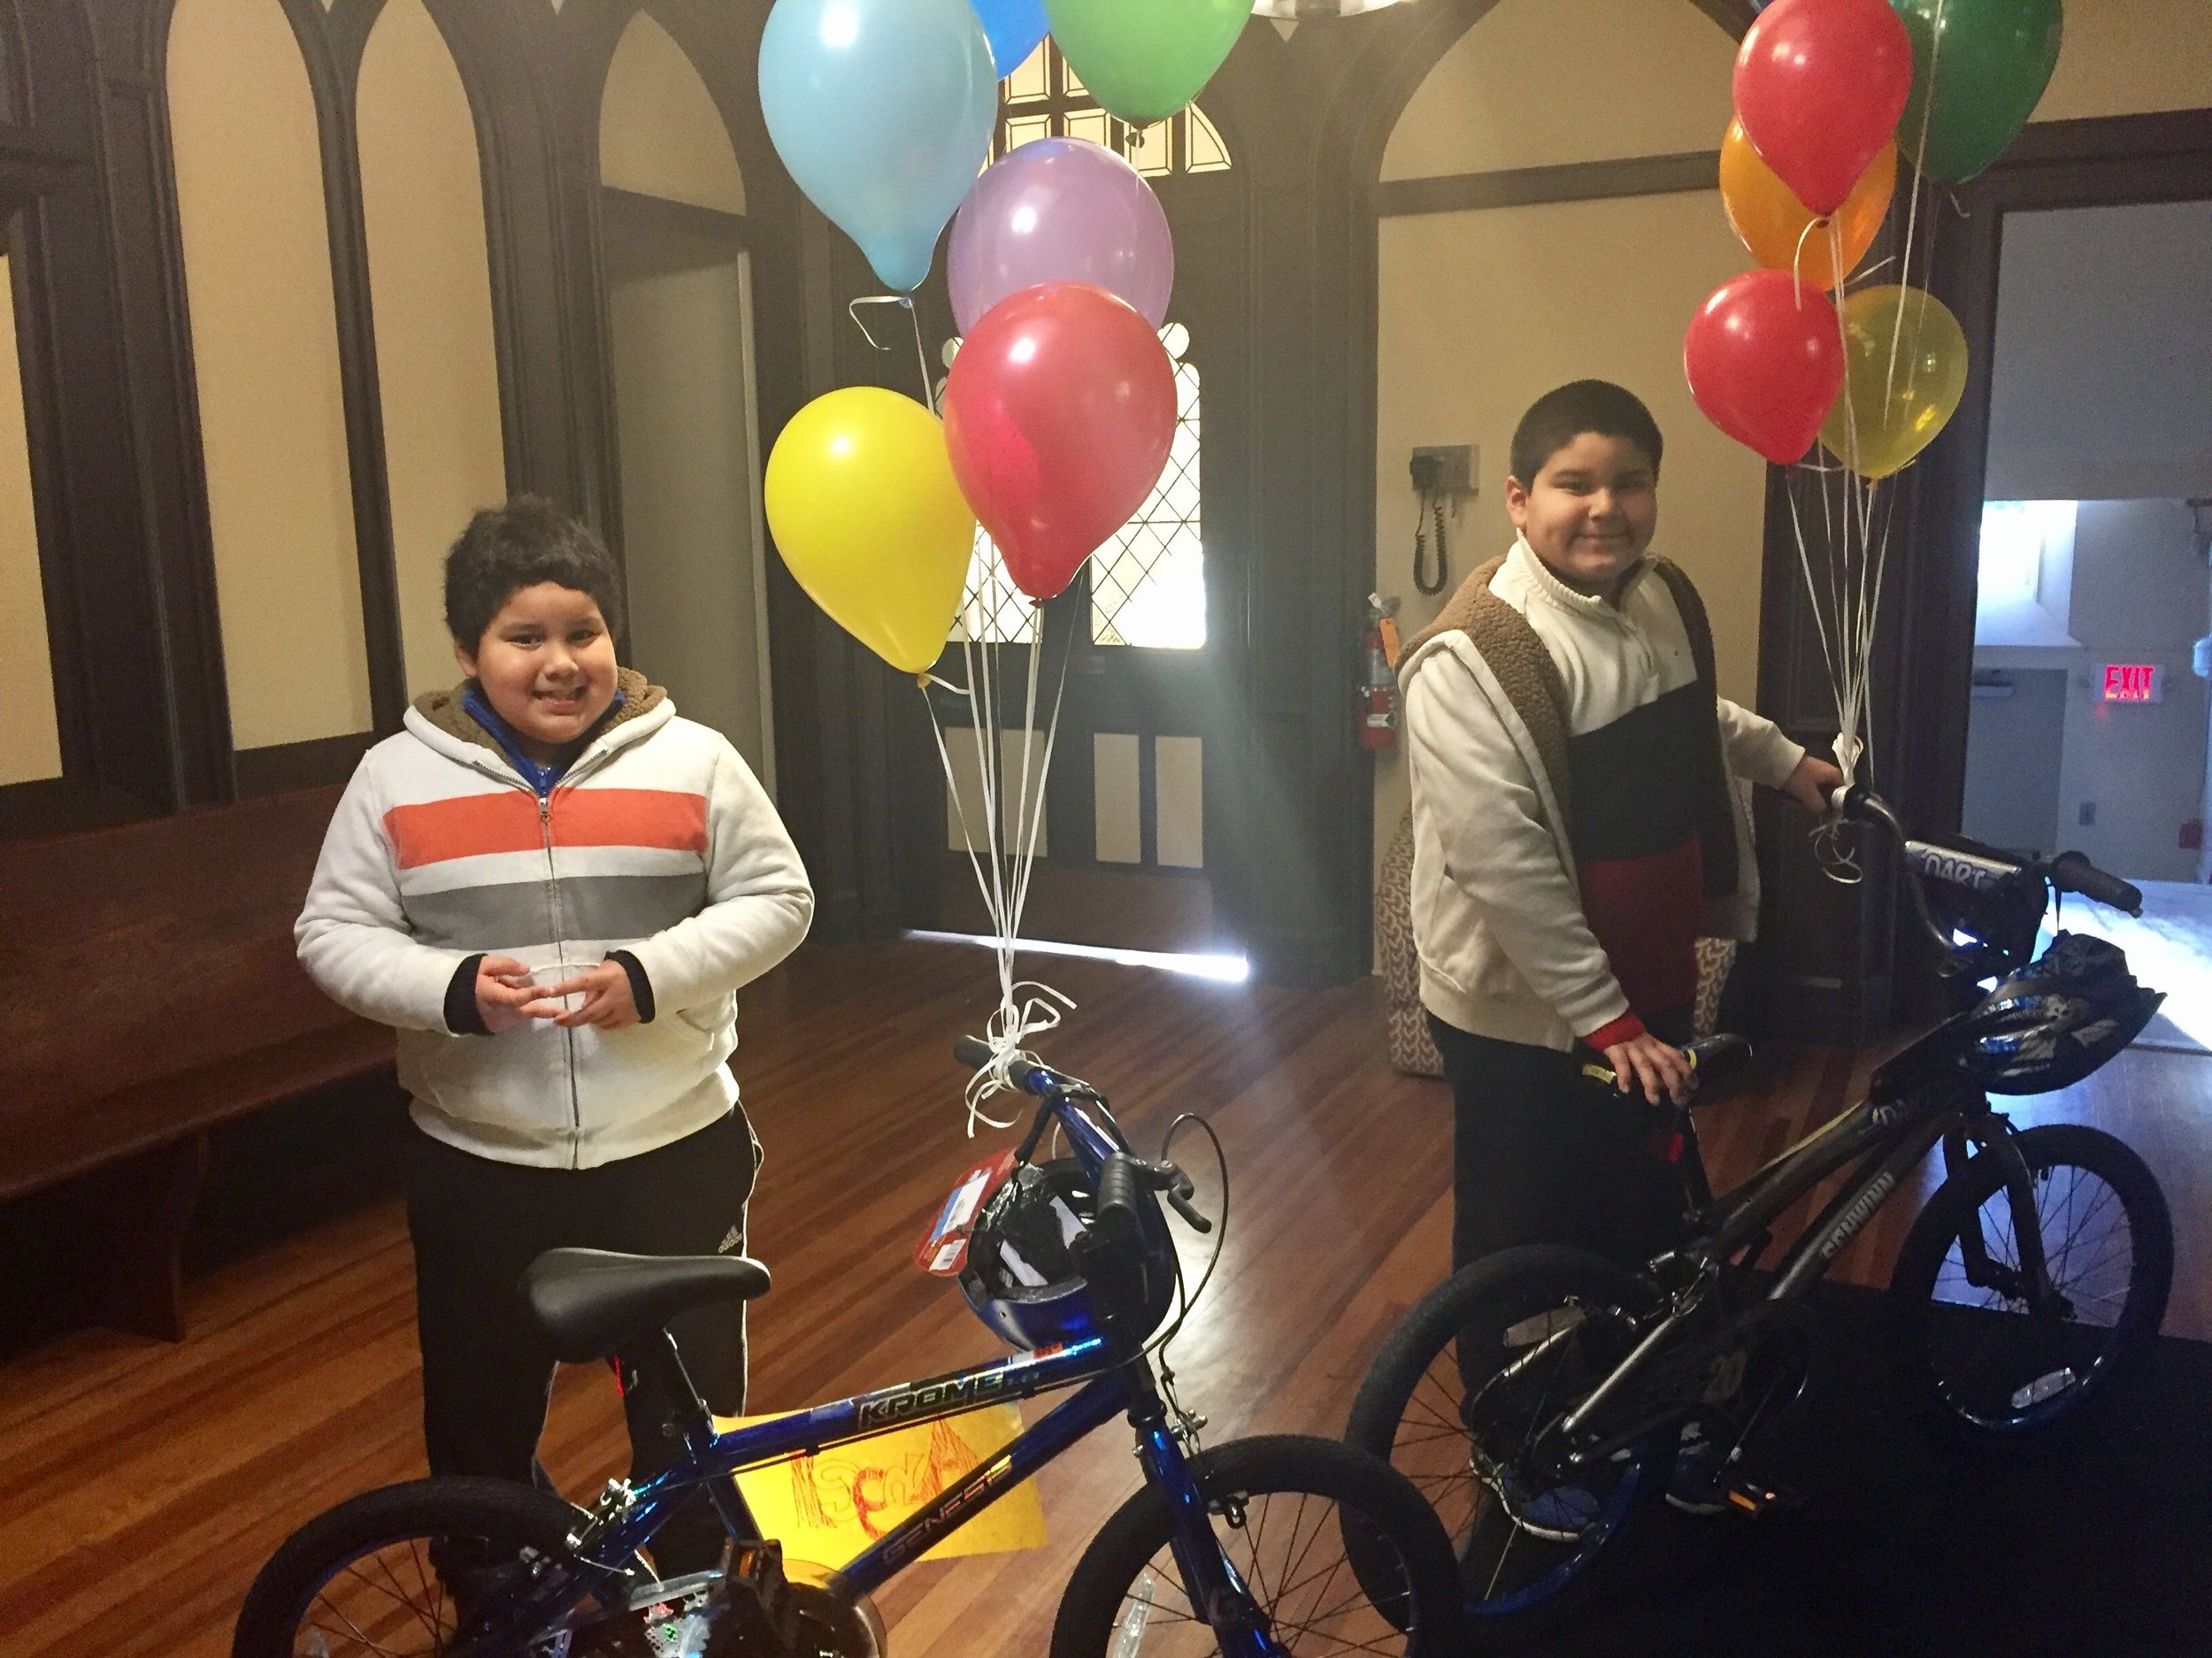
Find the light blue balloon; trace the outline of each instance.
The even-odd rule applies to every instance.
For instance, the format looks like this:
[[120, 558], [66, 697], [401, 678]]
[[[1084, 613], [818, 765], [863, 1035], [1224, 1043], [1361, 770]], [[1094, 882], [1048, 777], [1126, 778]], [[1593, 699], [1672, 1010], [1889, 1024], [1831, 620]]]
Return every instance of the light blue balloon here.
[[983, 26], [999, 78], [1003, 79], [1027, 59], [1043, 40], [1048, 29], [1042, 0], [970, 0]]
[[981, 170], [988, 152], [997, 110], [997, 78], [983, 26], [967, 0], [777, 0], [765, 26], [759, 53], [759, 82], [764, 119], [778, 153], [805, 196], [860, 246], [878, 276], [895, 292], [911, 293], [928, 275], [937, 239]]

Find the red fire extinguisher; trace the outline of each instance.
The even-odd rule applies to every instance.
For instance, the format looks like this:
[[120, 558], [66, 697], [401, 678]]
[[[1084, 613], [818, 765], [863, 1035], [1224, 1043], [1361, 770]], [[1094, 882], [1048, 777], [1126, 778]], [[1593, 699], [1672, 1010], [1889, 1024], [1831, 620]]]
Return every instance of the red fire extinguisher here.
[[1370, 596], [1363, 648], [1364, 661], [1359, 693], [1359, 742], [1369, 750], [1388, 750], [1395, 748], [1400, 718], [1395, 671], [1400, 652], [1396, 620], [1399, 601], [1376, 594]]

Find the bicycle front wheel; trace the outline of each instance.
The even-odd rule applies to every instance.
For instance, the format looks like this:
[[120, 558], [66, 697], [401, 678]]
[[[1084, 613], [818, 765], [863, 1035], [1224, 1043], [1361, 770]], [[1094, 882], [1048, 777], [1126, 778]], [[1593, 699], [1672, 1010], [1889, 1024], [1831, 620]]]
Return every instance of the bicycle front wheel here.
[[1471, 1631], [1493, 1646], [1533, 1636], [1565, 1622], [1607, 1574], [1624, 1535], [1663, 1497], [1678, 1437], [1671, 1428], [1648, 1433], [1591, 1467], [1564, 1470], [1542, 1455], [1562, 1416], [1593, 1390], [1635, 1344], [1635, 1320], [1651, 1309], [1655, 1292], [1639, 1279], [1592, 1253], [1540, 1245], [1504, 1251], [1470, 1264], [1424, 1296], [1384, 1346], [1356, 1399], [1346, 1437], [1403, 1471], [1435, 1509], [1454, 1545]]
[[[2139, 1155], [2114, 1136], [2085, 1126], [2066, 1125], [2030, 1128], [2012, 1137], [2031, 1177], [2034, 1213], [2017, 1212], [1997, 1157], [1983, 1151], [1939, 1186], [1907, 1235], [1889, 1288], [1889, 1322], [1893, 1375], [1907, 1402], [1959, 1448], [1996, 1447], [2045, 1438], [2089, 1420], [2139, 1360], [2159, 1331], [2171, 1285], [2173, 1247], [2170, 1215], [2154, 1177]], [[2031, 1224], [2039, 1236], [2052, 1293], [2038, 1307], [2021, 1269], [2021, 1232]]]
[[626, 1601], [633, 1582], [626, 1573], [586, 1566], [570, 1552], [565, 1540], [580, 1516], [569, 1504], [527, 1486], [499, 1480], [447, 1478], [380, 1488], [347, 1501], [301, 1528], [266, 1563], [248, 1592], [234, 1629], [233, 1658], [434, 1658], [458, 1648], [512, 1658], [561, 1653], [581, 1658], [591, 1642], [576, 1639]]
[[1049, 1648], [1056, 1658], [1194, 1658], [1251, 1650], [1323, 1658], [1342, 1654], [1387, 1654], [1399, 1658], [1457, 1658], [1461, 1616], [1448, 1546], [1434, 1517], [1415, 1490], [1386, 1465], [1337, 1441], [1287, 1434], [1232, 1441], [1189, 1460], [1223, 1558], [1245, 1592], [1233, 1606], [1194, 1608], [1174, 1554], [1175, 1523], [1167, 1497], [1149, 1486], [1117, 1510], [1082, 1554], [1060, 1604]]

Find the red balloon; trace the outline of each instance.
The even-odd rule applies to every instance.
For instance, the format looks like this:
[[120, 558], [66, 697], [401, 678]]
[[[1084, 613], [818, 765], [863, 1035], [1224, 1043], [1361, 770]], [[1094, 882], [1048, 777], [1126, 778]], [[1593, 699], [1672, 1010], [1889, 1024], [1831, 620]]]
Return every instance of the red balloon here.
[[1762, 269], [1736, 277], [1715, 291], [1694, 316], [1684, 342], [1684, 370], [1695, 402], [1718, 428], [1778, 464], [1799, 461], [1811, 445], [1841, 388], [1844, 364], [1838, 316], [1829, 298], [1812, 284], [1797, 284], [1789, 272]]
[[1178, 414], [1173, 366], [1148, 321], [1124, 300], [1090, 284], [1059, 280], [1020, 290], [992, 307], [965, 338], [951, 368], [944, 395], [943, 420], [953, 470], [963, 493], [998, 548], [1017, 586], [1041, 603], [1061, 593], [1086, 558], [1133, 516], [1156, 484], [1170, 452]]
[[1893, 134], [1912, 86], [1913, 63], [1910, 36], [1888, 0], [1775, 0], [1749, 27], [1734, 64], [1732, 87], [1737, 115], [1760, 156], [1806, 207], [1817, 215], [1834, 212]]

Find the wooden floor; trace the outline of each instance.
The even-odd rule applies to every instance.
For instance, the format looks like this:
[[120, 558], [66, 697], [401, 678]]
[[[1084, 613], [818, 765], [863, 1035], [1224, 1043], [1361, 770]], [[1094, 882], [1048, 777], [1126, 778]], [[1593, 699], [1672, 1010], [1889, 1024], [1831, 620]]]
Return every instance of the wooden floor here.
[[[421, 1473], [411, 1259], [398, 1204], [386, 1199], [226, 1267], [189, 1286], [190, 1339], [173, 1347], [94, 1332], [67, 1337], [0, 1366], [0, 1646], [12, 1658], [105, 1654], [216, 1658], [251, 1573], [291, 1528], [353, 1491]], [[1186, 1401], [1210, 1418], [1210, 1439], [1259, 1431], [1334, 1432], [1381, 1337], [1446, 1268], [1448, 1231], [1449, 1101], [1440, 1085], [1396, 1077], [1384, 1063], [1373, 986], [1317, 993], [1214, 984], [1141, 970], [1056, 959], [1027, 963], [1081, 1004], [1040, 1048], [1107, 1091], [1140, 1149], [1151, 1149], [1177, 1112], [1206, 1112], [1225, 1141], [1233, 1182], [1226, 1255], [1208, 1297], [1171, 1353]], [[966, 1138], [951, 1038], [979, 1026], [995, 995], [987, 954], [956, 946], [912, 943], [805, 954], [746, 997], [738, 1071], [768, 1155], [752, 1211], [752, 1251], [772, 1265], [778, 1288], [754, 1309], [753, 1409], [789, 1408], [992, 1357], [993, 1343], [951, 1289], [910, 1265], [913, 1240], [976, 1148]], [[1125, 1439], [1102, 1430], [1040, 1478], [1052, 1541], [1043, 1553], [919, 1564], [881, 1600], [900, 1658], [1037, 1654], [1075, 1554], [1137, 1480]], [[2165, 1183], [2181, 1233], [2171, 1332], [2212, 1338], [2212, 1058], [2136, 1051], [2094, 1080], [2019, 1117], [2099, 1121], [2144, 1150]], [[1848, 1102], [1871, 1057], [1818, 1049], [1765, 1055], [1742, 1098], [1713, 1107], [1709, 1131], [1717, 1181], [1734, 1177]], [[625, 1460], [618, 1404], [603, 1370], [564, 1371], [546, 1440], [546, 1463], [572, 1495], [593, 1490]], [[1846, 1276], [1878, 1283], [1916, 1204], [1893, 1201], [1839, 1263]], [[1218, 1200], [1201, 1140], [1178, 1146], [1210, 1209]]]

